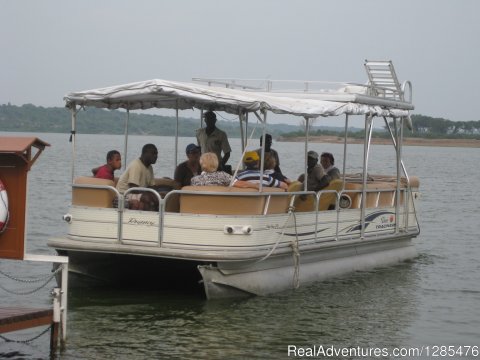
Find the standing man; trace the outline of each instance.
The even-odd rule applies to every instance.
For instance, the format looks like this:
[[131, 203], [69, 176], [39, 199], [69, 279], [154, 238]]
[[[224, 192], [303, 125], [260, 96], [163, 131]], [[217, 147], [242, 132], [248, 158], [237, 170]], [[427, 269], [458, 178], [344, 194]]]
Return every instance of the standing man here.
[[[219, 162], [219, 169], [225, 171], [226, 165], [230, 156], [231, 148], [226, 133], [216, 127], [216, 113], [209, 111], [204, 114], [206, 126], [205, 128], [201, 128], [196, 131], [196, 135], [198, 144], [201, 148], [202, 153], [212, 152], [217, 155]], [[223, 157], [221, 156], [223, 151]]]

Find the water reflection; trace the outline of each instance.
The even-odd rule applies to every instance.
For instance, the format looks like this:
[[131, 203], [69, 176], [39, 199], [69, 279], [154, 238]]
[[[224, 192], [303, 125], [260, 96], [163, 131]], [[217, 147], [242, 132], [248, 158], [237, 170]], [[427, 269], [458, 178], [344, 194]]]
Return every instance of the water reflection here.
[[239, 300], [207, 301], [200, 297], [172, 292], [125, 291], [112, 289], [86, 288], [71, 291], [69, 344], [61, 358], [88, 358], [98, 350], [107, 357], [118, 356], [118, 349], [123, 349], [120, 358], [147, 356], [186, 358], [194, 354], [196, 358], [274, 358], [285, 357], [288, 344], [309, 346], [316, 345], [360, 346], [400, 346], [405, 344], [405, 330], [416, 316], [417, 306], [414, 294], [418, 279], [413, 263], [407, 263], [396, 267], [369, 272], [364, 272], [267, 297], [255, 297]]

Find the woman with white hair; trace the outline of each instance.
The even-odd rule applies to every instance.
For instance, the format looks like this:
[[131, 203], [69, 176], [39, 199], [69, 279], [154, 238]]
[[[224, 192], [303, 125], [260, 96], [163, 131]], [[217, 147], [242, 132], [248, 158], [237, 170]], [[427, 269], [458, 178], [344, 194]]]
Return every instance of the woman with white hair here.
[[[191, 185], [196, 186], [206, 186], [210, 185], [229, 186], [232, 181], [233, 177], [229, 174], [223, 171], [218, 171], [218, 158], [216, 154], [212, 152], [208, 152], [201, 155], [200, 160], [200, 165], [202, 170], [201, 174], [193, 177], [191, 181]], [[251, 188], [258, 189], [258, 184], [254, 184], [244, 181], [238, 180], [234, 180], [233, 185], [235, 187], [247, 188]]]

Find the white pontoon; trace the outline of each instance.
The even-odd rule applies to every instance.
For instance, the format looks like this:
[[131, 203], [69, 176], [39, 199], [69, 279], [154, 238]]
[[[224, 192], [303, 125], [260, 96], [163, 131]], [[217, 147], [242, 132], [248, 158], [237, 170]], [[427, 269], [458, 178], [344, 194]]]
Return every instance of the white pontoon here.
[[[177, 119], [179, 110], [192, 109], [222, 111], [239, 116], [243, 150], [249, 113], [262, 123], [265, 137], [268, 112], [304, 117], [306, 126], [305, 161], [308, 148], [308, 135], [311, 119], [329, 116], [345, 116], [345, 140], [342, 178], [318, 193], [306, 191], [306, 185], [292, 186], [288, 192], [262, 187], [258, 190], [213, 186], [201, 187], [189, 186], [157, 196], [160, 204], [159, 211], [141, 211], [124, 208], [124, 196], [116, 190], [113, 181], [75, 175], [75, 168], [72, 164], [72, 202], [65, 219], [69, 224], [68, 235], [48, 240], [48, 245], [70, 258], [70, 271], [93, 279], [124, 282], [141, 278], [153, 284], [160, 284], [186, 273], [198, 275], [198, 268], [207, 298], [218, 298], [251, 294], [265, 295], [349, 272], [394, 264], [415, 257], [417, 252], [411, 240], [420, 233], [414, 203], [419, 184], [417, 179], [408, 176], [402, 160], [403, 124], [410, 121], [409, 113], [413, 108], [410, 82], [399, 83], [391, 61], [366, 61], [368, 84], [346, 84], [327, 90], [316, 90], [316, 82], [302, 82], [302, 88], [292, 90], [294, 83], [267, 81], [260, 86], [251, 81], [216, 79], [199, 79], [194, 83], [154, 80], [66, 94], [66, 106], [71, 110], [73, 154], [75, 158], [75, 128], [78, 109], [85, 107], [127, 110], [127, 119], [130, 110], [157, 108], [177, 109]], [[382, 119], [389, 130], [396, 157], [396, 170], [394, 175], [368, 175], [370, 146], [374, 119]], [[365, 136], [362, 173], [355, 176], [346, 174], [347, 132], [350, 115], [363, 115], [365, 119]], [[114, 198], [118, 199], [118, 208], [111, 206]], [[262, 148], [261, 164], [263, 169], [264, 152]]]

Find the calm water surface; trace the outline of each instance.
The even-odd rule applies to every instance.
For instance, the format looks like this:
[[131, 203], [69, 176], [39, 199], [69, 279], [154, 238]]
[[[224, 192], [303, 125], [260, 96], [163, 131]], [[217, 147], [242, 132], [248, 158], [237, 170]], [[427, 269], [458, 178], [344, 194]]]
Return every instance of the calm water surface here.
[[[305, 346], [370, 347], [414, 347], [430, 345], [480, 345], [480, 258], [478, 210], [480, 201], [476, 184], [480, 178], [480, 149], [461, 148], [404, 147], [404, 158], [409, 174], [420, 176], [422, 196], [418, 205], [421, 234], [415, 241], [420, 256], [413, 261], [393, 267], [358, 273], [270, 296], [228, 301], [206, 301], [200, 293], [182, 292], [110, 289], [95, 288], [69, 289], [68, 346], [57, 354], [58, 359], [143, 359], [158, 358], [181, 359], [186, 358], [209, 359], [288, 359], [287, 345]], [[67, 229], [60, 217], [66, 212], [69, 199], [70, 159], [70, 144], [66, 134], [39, 134], [40, 138], [52, 144], [42, 155], [29, 174], [28, 253], [54, 254], [45, 244], [50, 236], [63, 234]], [[115, 147], [123, 153], [123, 136], [79, 135], [76, 175], [87, 175], [92, 167], [102, 164], [107, 151]], [[173, 138], [131, 136], [127, 163], [137, 156], [143, 143], [154, 142], [159, 148], [160, 157], [154, 169], [157, 176], [173, 176]], [[0, 358], [44, 359], [48, 357], [48, 335], [25, 345], [0, 341]], [[274, 143], [274, 148], [279, 152], [283, 171], [294, 179], [302, 170], [303, 143]], [[26, 297], [15, 296], [0, 290], [1, 305], [49, 306], [49, 287]], [[1, 260], [0, 270], [26, 277], [35, 274], [48, 274], [51, 266]], [[387, 146], [373, 146], [371, 173], [393, 170], [393, 151]], [[362, 145], [354, 145], [348, 151], [347, 172], [361, 172]], [[343, 153], [343, 145], [311, 144], [311, 148], [318, 151], [331, 151], [340, 159]], [[0, 282], [5, 287], [22, 291], [32, 289], [11, 281], [0, 275]], [[8, 334], [10, 338], [25, 339], [37, 334], [41, 328]], [[231, 163], [238, 158], [239, 141], [234, 139]], [[180, 138], [181, 150], [194, 138]], [[341, 169], [343, 164], [338, 160], [337, 166]]]

